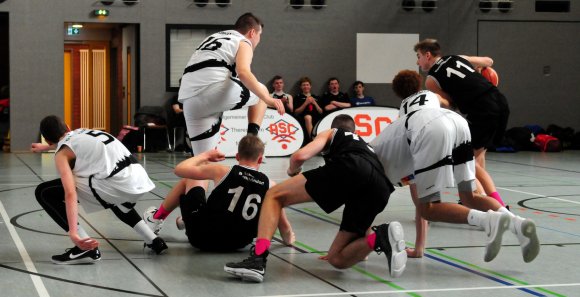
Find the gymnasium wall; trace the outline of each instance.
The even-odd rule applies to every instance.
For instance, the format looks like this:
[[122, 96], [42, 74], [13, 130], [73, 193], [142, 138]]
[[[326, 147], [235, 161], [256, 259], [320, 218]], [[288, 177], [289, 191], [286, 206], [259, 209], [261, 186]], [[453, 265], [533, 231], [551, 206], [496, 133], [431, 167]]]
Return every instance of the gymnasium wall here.
[[[439, 39], [445, 52], [472, 55], [492, 55], [501, 78], [500, 87], [511, 102], [512, 116], [509, 126], [533, 123], [544, 125], [555, 123], [580, 130], [580, 117], [570, 112], [580, 110], [580, 101], [573, 97], [580, 94], [577, 71], [569, 66], [580, 64], [561, 54], [580, 50], [580, 40], [575, 32], [579, 32], [580, 7], [573, 5], [570, 13], [534, 13], [534, 1], [514, 0], [513, 11], [506, 13], [495, 11], [481, 13], [476, 0], [463, 1], [437, 0], [438, 8], [429, 13], [417, 8], [407, 13], [401, 7], [401, 1], [355, 0], [327, 0], [327, 7], [317, 10], [307, 7], [298, 10], [288, 7], [288, 0], [232, 0], [231, 7], [221, 8], [211, 5], [200, 8], [185, 0], [142, 0], [130, 8], [117, 1], [107, 8], [112, 13], [104, 20], [98, 20], [89, 15], [93, 9], [104, 8], [97, 0], [8, 0], [0, 5], [0, 11], [9, 12], [12, 151], [25, 151], [38, 136], [36, 125], [47, 114], [63, 115], [63, 23], [68, 22], [103, 22], [137, 24], [140, 43], [137, 94], [141, 105], [163, 105], [168, 96], [165, 90], [165, 24], [232, 24], [241, 13], [251, 11], [263, 19], [265, 26], [261, 43], [255, 53], [253, 69], [261, 81], [268, 82], [273, 75], [279, 74], [285, 77], [288, 88], [297, 89], [294, 85], [299, 77], [306, 75], [313, 79], [315, 93], [322, 93], [327, 77], [334, 76], [340, 77], [342, 90], [347, 91], [356, 77], [356, 33], [418, 33], [421, 39], [430, 37]], [[381, 105], [399, 105], [388, 84], [392, 77], [385, 77], [385, 83], [367, 85], [367, 94], [375, 97]], [[551, 72], [548, 77], [534, 67], [550, 66]], [[542, 29], [544, 24], [549, 24], [549, 29]]]

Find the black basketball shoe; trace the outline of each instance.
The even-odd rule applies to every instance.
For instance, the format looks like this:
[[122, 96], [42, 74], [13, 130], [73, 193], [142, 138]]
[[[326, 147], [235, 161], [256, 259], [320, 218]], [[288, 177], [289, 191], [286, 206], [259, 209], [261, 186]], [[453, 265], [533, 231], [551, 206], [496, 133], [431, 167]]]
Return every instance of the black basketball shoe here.
[[160, 237], [156, 237], [152, 242], [151, 244], [145, 244], [146, 247], [148, 247], [154, 251], [158, 255], [166, 252], [168, 248], [165, 241]]
[[378, 254], [384, 252], [388, 262], [389, 270], [391, 277], [397, 277], [401, 276], [406, 267], [407, 255], [406, 253], [403, 229], [399, 222], [394, 221], [388, 224], [382, 224], [378, 226], [373, 226], [372, 229], [376, 233], [375, 250]]
[[241, 278], [242, 280], [246, 280], [256, 282], [262, 282], [265, 274], [266, 265], [268, 253], [270, 252], [266, 251], [261, 255], [255, 255], [255, 247], [252, 247], [249, 257], [241, 262], [235, 263], [227, 263], [224, 267], [224, 271], [231, 274]]
[[76, 246], [67, 250], [64, 254], [52, 256], [52, 262], [56, 264], [84, 264], [93, 263], [101, 259], [101, 254], [98, 248], [91, 250], [82, 250]]

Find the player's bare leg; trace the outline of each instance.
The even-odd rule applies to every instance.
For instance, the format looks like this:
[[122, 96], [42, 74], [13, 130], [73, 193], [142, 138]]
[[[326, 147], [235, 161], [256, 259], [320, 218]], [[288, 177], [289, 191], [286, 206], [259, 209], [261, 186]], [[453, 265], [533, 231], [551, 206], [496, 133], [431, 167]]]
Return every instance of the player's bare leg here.
[[499, 202], [501, 206], [505, 206], [505, 204], [498, 193], [494, 182], [492, 178], [487, 171], [485, 167], [485, 160], [486, 148], [480, 148], [475, 150], [474, 151], [475, 160], [476, 166], [476, 178], [481, 184], [486, 195], [493, 198]]

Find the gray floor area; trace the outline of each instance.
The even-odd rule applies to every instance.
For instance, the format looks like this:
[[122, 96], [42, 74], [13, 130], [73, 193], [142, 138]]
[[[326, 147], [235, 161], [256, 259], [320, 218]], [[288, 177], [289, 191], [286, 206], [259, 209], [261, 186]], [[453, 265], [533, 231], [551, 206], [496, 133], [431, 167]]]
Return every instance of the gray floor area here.
[[[223, 272], [223, 263], [244, 259], [248, 250], [225, 254], [204, 253], [191, 248], [184, 234], [173, 225], [177, 212], [170, 216], [161, 234], [168, 242], [169, 253], [159, 256], [150, 254], [144, 247], [137, 234], [107, 211], [82, 216], [80, 221], [91, 235], [99, 240], [103, 258], [98, 264], [70, 266], [51, 264], [50, 256], [72, 246], [70, 240], [39, 206], [34, 197], [35, 187], [39, 182], [57, 178], [51, 154], [13, 153], [0, 156], [0, 296], [241, 296], [531, 296], [580, 296], [580, 151], [567, 151], [560, 153], [521, 152], [513, 154], [488, 153], [488, 167], [503, 197], [515, 213], [535, 220], [542, 245], [540, 254], [536, 260], [527, 264], [523, 262], [517, 239], [510, 233], [505, 234], [501, 252], [493, 262], [483, 262], [485, 233], [465, 225], [432, 223], [429, 232], [426, 257], [419, 259], [409, 259], [406, 270], [401, 278], [393, 279], [389, 277], [384, 255], [371, 254], [368, 260], [346, 270], [337, 270], [317, 257], [327, 250], [338, 228], [341, 212], [326, 214], [312, 203], [292, 207], [287, 211], [298, 240], [293, 248], [284, 246], [277, 240], [273, 242], [264, 283], [256, 284], [238, 281]], [[173, 166], [185, 157], [180, 153], [137, 154], [157, 186], [138, 203], [137, 208], [140, 213], [151, 205], [157, 206], [177, 179], [172, 172]], [[403, 224], [408, 247], [413, 245], [415, 234], [413, 217], [414, 209], [407, 188], [399, 188], [393, 194], [385, 211], [378, 216], [375, 223], [397, 220]], [[261, 168], [277, 182], [284, 180], [288, 158], [269, 158]], [[445, 201], [456, 202], [455, 188], [443, 193]], [[323, 160], [317, 158], [306, 163], [305, 169], [317, 167]], [[230, 164], [235, 161], [229, 158], [226, 163]]]

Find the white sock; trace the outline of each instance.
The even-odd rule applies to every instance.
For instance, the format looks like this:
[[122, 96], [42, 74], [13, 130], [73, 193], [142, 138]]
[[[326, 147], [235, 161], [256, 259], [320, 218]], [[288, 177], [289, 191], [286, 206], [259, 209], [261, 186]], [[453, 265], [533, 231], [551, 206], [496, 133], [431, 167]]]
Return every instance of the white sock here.
[[514, 216], [516, 215], [511, 212], [506, 208], [502, 206], [496, 211], [501, 212], [503, 212], [509, 214], [511, 218], [516, 217]]
[[487, 214], [484, 212], [478, 210], [472, 209], [469, 211], [468, 218], [468, 224], [475, 226], [481, 227], [483, 228], [484, 227], [483, 222], [485, 221]]
[[80, 238], [85, 238], [89, 237], [89, 236], [86, 231], [81, 225], [77, 225], [77, 232]]
[[144, 239], [145, 243], [149, 244], [153, 243], [152, 242], [157, 236], [147, 225], [143, 220], [141, 220], [133, 227], [136, 232]]

